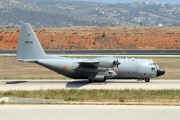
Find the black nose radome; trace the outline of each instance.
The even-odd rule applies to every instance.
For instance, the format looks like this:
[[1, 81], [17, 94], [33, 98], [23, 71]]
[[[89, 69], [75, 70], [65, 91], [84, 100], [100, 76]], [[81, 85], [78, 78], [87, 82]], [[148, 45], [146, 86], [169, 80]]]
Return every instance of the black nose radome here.
[[161, 76], [161, 75], [165, 74], [165, 70], [161, 68], [157, 70], [157, 76]]

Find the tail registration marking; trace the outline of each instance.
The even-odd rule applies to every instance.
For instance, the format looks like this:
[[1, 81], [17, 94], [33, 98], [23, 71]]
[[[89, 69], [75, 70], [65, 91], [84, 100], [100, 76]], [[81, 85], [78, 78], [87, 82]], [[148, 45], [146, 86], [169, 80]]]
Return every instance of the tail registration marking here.
[[25, 44], [33, 44], [33, 41], [25, 41]]

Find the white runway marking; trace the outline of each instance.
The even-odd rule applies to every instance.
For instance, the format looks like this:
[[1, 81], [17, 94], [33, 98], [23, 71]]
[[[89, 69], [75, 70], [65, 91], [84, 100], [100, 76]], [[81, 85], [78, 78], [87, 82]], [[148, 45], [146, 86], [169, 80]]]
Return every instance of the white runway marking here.
[[0, 83], [0, 91], [15, 90], [37, 90], [41, 89], [45, 90], [48, 89], [111, 89], [115, 90], [124, 89], [143, 89], [152, 90], [171, 89], [180, 89], [180, 80], [152, 80], [148, 83], [143, 82], [145, 81], [128, 80], [124, 80], [108, 81], [105, 83], [90, 83], [86, 80], [82, 81], [83, 80], [74, 80], [76, 81], [68, 80], [12, 80], [4, 81], [6, 80], [1, 80]]

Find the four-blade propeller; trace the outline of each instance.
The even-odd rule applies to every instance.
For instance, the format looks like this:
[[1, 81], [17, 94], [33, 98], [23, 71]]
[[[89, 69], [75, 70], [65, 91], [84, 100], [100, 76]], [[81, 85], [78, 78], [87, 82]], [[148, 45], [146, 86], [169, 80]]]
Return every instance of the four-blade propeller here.
[[117, 66], [121, 63], [117, 60], [119, 59], [115, 60], [114, 59], [113, 65], [119, 67]]

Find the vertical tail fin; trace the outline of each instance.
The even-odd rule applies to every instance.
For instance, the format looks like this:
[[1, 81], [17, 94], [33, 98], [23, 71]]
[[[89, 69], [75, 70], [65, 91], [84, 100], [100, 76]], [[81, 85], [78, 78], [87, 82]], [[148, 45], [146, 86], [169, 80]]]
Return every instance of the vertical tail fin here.
[[25, 23], [27, 24], [23, 24], [20, 29], [20, 37], [18, 43], [18, 48], [16, 56], [16, 59], [20, 61], [37, 61], [39, 59], [44, 59], [45, 55], [46, 55], [36, 35], [32, 27], [29, 23]]

